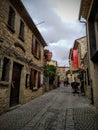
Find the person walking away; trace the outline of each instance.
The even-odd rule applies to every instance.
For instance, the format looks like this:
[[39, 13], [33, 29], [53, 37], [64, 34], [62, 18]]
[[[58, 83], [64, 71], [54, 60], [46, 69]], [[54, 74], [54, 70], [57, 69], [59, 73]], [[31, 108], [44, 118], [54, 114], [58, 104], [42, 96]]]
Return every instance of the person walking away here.
[[79, 89], [78, 88], [79, 84], [75, 79], [74, 86], [74, 90], [73, 94], [79, 94]]
[[64, 81], [64, 87], [66, 84], [66, 78]]
[[71, 86], [74, 91], [74, 85], [75, 79], [74, 74], [71, 74]]

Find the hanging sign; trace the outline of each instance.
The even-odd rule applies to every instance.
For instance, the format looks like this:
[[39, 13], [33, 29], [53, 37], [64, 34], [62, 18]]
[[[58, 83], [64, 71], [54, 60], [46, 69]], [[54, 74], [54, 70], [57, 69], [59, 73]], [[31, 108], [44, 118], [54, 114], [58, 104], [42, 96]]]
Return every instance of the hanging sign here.
[[78, 68], [78, 50], [73, 50], [73, 66], [74, 68]]

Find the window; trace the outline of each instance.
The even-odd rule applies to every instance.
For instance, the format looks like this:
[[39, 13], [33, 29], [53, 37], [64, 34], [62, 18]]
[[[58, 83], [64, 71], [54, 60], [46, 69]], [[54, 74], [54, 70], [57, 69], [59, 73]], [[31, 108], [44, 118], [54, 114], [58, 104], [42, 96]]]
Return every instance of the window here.
[[31, 69], [31, 73], [30, 84], [30, 89], [34, 90], [38, 90], [36, 89], [40, 88], [41, 84], [41, 73], [34, 69]]
[[30, 87], [30, 74], [26, 74], [26, 78], [25, 83], [26, 88]]
[[2, 75], [1, 80], [4, 81], [9, 81], [9, 75], [10, 63], [9, 59], [5, 58], [4, 57], [3, 64]]
[[34, 85], [33, 89], [37, 88], [37, 83], [38, 79], [37, 78], [38, 74], [36, 70], [34, 70]]
[[22, 20], [20, 20], [20, 28], [19, 37], [23, 42], [24, 40], [24, 24]]
[[31, 69], [31, 78], [30, 83], [31, 81], [30, 86], [30, 87], [33, 91], [33, 89], [37, 89], [37, 71], [33, 69]]
[[[42, 73], [38, 72], [38, 88], [42, 87], [41, 86], [41, 79], [42, 81], [41, 77], [41, 74]], [[43, 78], [43, 77], [42, 76], [42, 78]]]
[[35, 38], [36, 37], [32, 36], [32, 47], [31, 51], [34, 56], [35, 53]]
[[38, 59], [40, 55], [40, 45], [36, 39], [35, 50], [35, 54]]
[[41, 54], [40, 45], [38, 41], [37, 39], [36, 41], [36, 39], [33, 35], [32, 40], [32, 54], [38, 59], [42, 58], [41, 57]]
[[16, 32], [14, 31], [15, 21], [15, 12], [12, 7], [9, 7], [9, 12], [8, 23], [8, 27], [12, 32]]

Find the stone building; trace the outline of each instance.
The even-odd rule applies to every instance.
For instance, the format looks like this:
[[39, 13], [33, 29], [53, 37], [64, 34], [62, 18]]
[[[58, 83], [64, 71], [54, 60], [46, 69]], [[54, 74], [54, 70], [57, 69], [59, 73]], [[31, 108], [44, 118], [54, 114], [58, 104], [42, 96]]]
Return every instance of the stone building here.
[[81, 77], [83, 77], [83, 81], [85, 81], [83, 83], [84, 87], [85, 91], [84, 89], [85, 93], [85, 95], [89, 98], [91, 98], [91, 91], [90, 86], [89, 75], [88, 66], [89, 68], [88, 63], [89, 65], [88, 56], [87, 43], [87, 36], [80, 38], [78, 42], [80, 43], [80, 46], [81, 50], [80, 48], [81, 58], [81, 62], [79, 68], [82, 75]]
[[91, 93], [89, 81], [89, 77], [88, 64], [89, 63], [88, 60], [87, 43], [87, 37], [85, 36], [83, 37], [82, 37], [76, 40], [78, 42], [76, 43], [75, 43], [73, 48], [77, 47], [78, 51], [78, 64], [79, 74], [81, 77], [81, 83], [84, 89], [85, 95], [89, 98], [91, 98], [91, 94], [89, 93]]
[[62, 82], [67, 79], [66, 74], [66, 73], [69, 69], [69, 67], [65, 66], [67, 67], [63, 66], [58, 66], [57, 69], [57, 74], [59, 77], [60, 82]]
[[[91, 95], [91, 103], [95, 105], [98, 110], [98, 0], [82, 0], [81, 3], [79, 18], [79, 19], [81, 22], [86, 22], [87, 32], [88, 47], [89, 59], [89, 73], [90, 79]], [[86, 20], [84, 21], [83, 21], [83, 17]]]
[[[85, 37], [77, 39], [74, 41], [73, 48], [70, 49], [69, 58], [70, 71], [72, 75], [73, 73], [74, 77], [77, 77], [79, 74], [80, 68], [79, 68], [81, 65], [81, 59], [82, 61], [81, 56], [81, 51], [82, 53], [81, 49], [82, 51], [81, 46], [80, 42], [82, 38], [83, 39], [85, 39], [83, 38]], [[74, 55], [74, 53], [75, 53], [75, 54]]]
[[[85, 36], [83, 37], [82, 37], [78, 39], [76, 39], [74, 43], [73, 48], [72, 47], [69, 54], [69, 58], [70, 70], [74, 75], [74, 77], [76, 77], [77, 79], [81, 79], [76, 81], [80, 82], [80, 86], [82, 86], [84, 93], [85, 91], [85, 96], [86, 94], [88, 98], [91, 98], [91, 91], [89, 82], [89, 78], [88, 63], [88, 59], [87, 44], [87, 37]], [[77, 67], [73, 65], [76, 63], [72, 60], [76, 60], [73, 58], [73, 50], [77, 50], [78, 54], [77, 52], [77, 60], [76, 58], [77, 62]]]
[[[76, 79], [79, 79], [77, 77], [79, 75], [79, 64], [80, 64], [80, 61], [81, 59], [80, 59], [80, 54], [79, 51], [80, 51], [80, 44], [77, 42], [77, 40], [74, 41], [74, 45], [73, 45], [73, 48], [71, 48], [69, 53], [69, 68], [70, 68], [70, 74], [68, 76], [69, 77], [69, 83], [70, 83]], [[74, 54], [73, 54], [75, 50], [77, 53], [75, 59], [74, 59], [74, 56], [73, 56]], [[75, 61], [74, 61], [75, 60]], [[74, 79], [74, 80], [73, 79]]]
[[50, 60], [52, 61], [47, 61], [47, 64], [56, 66], [57, 68], [57, 61], [55, 60]]
[[44, 61], [43, 63], [44, 48], [46, 44], [43, 38], [38, 30], [35, 25], [25, 8], [20, 0], [2, 0], [4, 1], [0, 1], [0, 113], [1, 113], [10, 109], [10, 108], [19, 104], [23, 104], [40, 95], [43, 93], [43, 79]]
[[47, 61], [48, 66], [49, 65], [52, 65], [56, 67], [56, 73], [54, 78], [53, 87], [53, 88], [57, 88], [58, 86], [58, 78], [59, 78], [57, 74], [57, 61], [55, 60], [50, 60], [52, 61]]
[[71, 48], [69, 52], [69, 67], [72, 71], [73, 65], [73, 61], [72, 58], [73, 60], [72, 55], [73, 49]]

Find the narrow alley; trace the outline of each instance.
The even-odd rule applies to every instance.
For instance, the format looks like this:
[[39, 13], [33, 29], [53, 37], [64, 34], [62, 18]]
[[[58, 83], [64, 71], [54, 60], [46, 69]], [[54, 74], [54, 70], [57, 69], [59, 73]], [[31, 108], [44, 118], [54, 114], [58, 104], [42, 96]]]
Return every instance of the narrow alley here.
[[49, 92], [48, 92], [41, 96], [21, 106], [17, 107], [17, 108], [5, 113], [0, 116], [0, 130], [98, 130], [98, 114], [95, 109], [95, 108], [90, 105], [90, 101], [84, 96], [78, 95], [78, 94], [74, 96], [72, 93], [72, 89], [70, 86], [70, 84], [68, 87], [61, 84], [60, 87]]
[[0, 0], [0, 130], [98, 130], [98, 0], [53, 0]]

